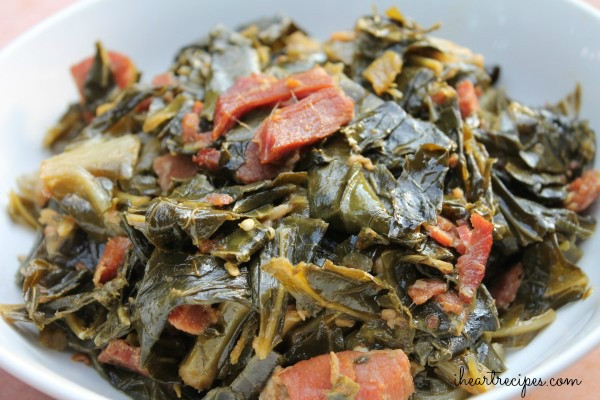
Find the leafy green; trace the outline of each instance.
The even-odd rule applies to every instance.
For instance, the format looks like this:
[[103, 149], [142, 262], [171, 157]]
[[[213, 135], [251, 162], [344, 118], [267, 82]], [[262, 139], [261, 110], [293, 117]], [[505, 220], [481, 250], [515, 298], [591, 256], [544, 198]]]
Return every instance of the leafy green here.
[[392, 234], [405, 233], [414, 230], [423, 222], [434, 223], [436, 215], [440, 212], [442, 204], [444, 179], [448, 170], [448, 154], [445, 149], [435, 145], [425, 145], [412, 158], [408, 158], [402, 173], [398, 180], [397, 185], [392, 192], [393, 198], [394, 216], [396, 224], [392, 225]]
[[388, 164], [393, 166], [397, 157], [415, 153], [424, 144], [436, 144], [449, 150], [456, 146], [450, 139], [433, 124], [413, 118], [409, 115], [395, 102], [389, 101], [384, 103], [352, 124], [342, 130], [349, 140], [359, 152], [374, 150], [382, 152], [385, 158], [389, 159]]
[[246, 400], [256, 398], [268, 380], [276, 366], [280, 364], [280, 355], [274, 352], [270, 352], [264, 359], [260, 359], [258, 356], [254, 356], [248, 363], [246, 367], [228, 387], [215, 388], [208, 392], [204, 398], [207, 400]]
[[[259, 19], [232, 30], [219, 25], [199, 40], [179, 50], [171, 66], [150, 84], [132, 82], [140, 77], [126, 58], [97, 44], [97, 53], [76, 68], [88, 69], [79, 98], [48, 133], [43, 143], [54, 151], [37, 172], [20, 180], [10, 196], [9, 211], [13, 219], [39, 231], [31, 253], [20, 262], [17, 278], [24, 304], [0, 305], [0, 314], [11, 323], [30, 323], [40, 330], [40, 342], [51, 349], [77, 351], [116, 387], [136, 399], [258, 399], [275, 370], [333, 351], [402, 349], [408, 356], [415, 388], [414, 399], [455, 399], [489, 390], [485, 385], [456, 385], [455, 376], [462, 371], [474, 378], [505, 370], [502, 348], [524, 346], [554, 320], [557, 308], [589, 295], [588, 278], [576, 265], [583, 253], [580, 241], [592, 236], [596, 223], [590, 214], [571, 211], [567, 200], [592, 193], [596, 135], [579, 115], [581, 88], [554, 105], [527, 108], [496, 87], [500, 67], [484, 63], [483, 57], [457, 44], [429, 35], [438, 25], [424, 29], [394, 8], [357, 19], [353, 32], [337, 31], [322, 45], [285, 16]], [[329, 74], [334, 85], [353, 101], [354, 118], [327, 137], [291, 150], [278, 163], [261, 164], [254, 153], [267, 145], [257, 135], [268, 118], [276, 123], [281, 110], [311, 95], [311, 82], [289, 76], [319, 66]], [[327, 398], [352, 398], [360, 389], [352, 377], [338, 374], [333, 363], [331, 387], [322, 392]], [[223, 112], [235, 122], [220, 138], [211, 139], [215, 121]], [[477, 280], [476, 299], [466, 304], [456, 295], [467, 280]], [[424, 281], [448, 292], [421, 296]], [[183, 172], [175, 161], [184, 159], [201, 164]], [[126, 353], [110, 354], [117, 344], [130, 346]], [[271, 178], [243, 184], [248, 175]], [[318, 117], [324, 125], [335, 107]], [[571, 184], [585, 173], [586, 185]], [[486, 232], [491, 220], [491, 250]], [[256, 100], [273, 93], [272, 102]], [[122, 89], [124, 67], [128, 86]], [[172, 182], [166, 191], [158, 183]]]
[[337, 266], [330, 262], [325, 264], [322, 268], [302, 262], [294, 266], [285, 258], [275, 258], [261, 267], [265, 271], [270, 273], [283, 284], [290, 293], [295, 297], [298, 307], [314, 315], [323, 308], [344, 313], [361, 320], [367, 321], [373, 319], [380, 312], [380, 307], [376, 300], [377, 294], [381, 291], [394, 291], [382, 281], [361, 270]]
[[284, 257], [294, 263], [304, 260], [313, 261], [315, 249], [324, 235], [328, 225], [320, 220], [307, 218], [287, 217], [276, 226], [274, 239], [267, 244], [250, 268], [250, 280], [252, 288], [253, 303], [259, 311], [260, 320], [259, 333], [253, 344], [256, 354], [263, 359], [282, 339], [282, 332], [288, 299], [288, 294], [284, 286], [269, 273], [264, 271], [262, 266], [275, 257]]
[[221, 304], [220, 312], [223, 323], [223, 330], [219, 332], [215, 329], [211, 329], [198, 336], [195, 344], [182, 363], [179, 368], [179, 373], [184, 382], [190, 386], [200, 390], [211, 387], [212, 383], [217, 376], [219, 371], [224, 365], [231, 350], [235, 344], [235, 340], [245, 323], [252, 313], [249, 307], [240, 303], [229, 301]]
[[148, 262], [145, 275], [141, 282], [136, 300], [136, 317], [140, 324], [137, 328], [142, 349], [142, 365], [146, 363], [153, 346], [159, 339], [171, 310], [181, 304], [209, 304], [218, 303], [228, 300], [233, 300], [248, 303], [250, 295], [247, 288], [245, 272], [236, 277], [230, 276], [223, 267], [223, 262], [214, 257], [205, 255], [190, 255], [179, 252], [166, 253], [156, 250]]

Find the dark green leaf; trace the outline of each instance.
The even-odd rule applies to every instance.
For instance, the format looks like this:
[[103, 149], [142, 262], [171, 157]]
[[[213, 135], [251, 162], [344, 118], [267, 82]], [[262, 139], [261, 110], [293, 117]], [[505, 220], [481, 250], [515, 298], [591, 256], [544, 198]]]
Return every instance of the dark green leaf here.
[[230, 276], [223, 267], [223, 262], [214, 257], [205, 255], [190, 255], [178, 252], [166, 253], [156, 250], [149, 261], [144, 278], [141, 283], [136, 300], [136, 312], [141, 326], [137, 328], [142, 349], [142, 364], [146, 363], [153, 345], [158, 340], [167, 320], [170, 311], [176, 306], [184, 304], [212, 304], [230, 300], [249, 302], [249, 295], [247, 287], [247, 277], [245, 271], [237, 277]]

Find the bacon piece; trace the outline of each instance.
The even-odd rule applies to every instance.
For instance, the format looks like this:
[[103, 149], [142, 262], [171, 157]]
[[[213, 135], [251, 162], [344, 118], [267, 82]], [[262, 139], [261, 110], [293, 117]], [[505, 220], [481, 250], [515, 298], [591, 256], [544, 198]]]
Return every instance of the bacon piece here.
[[460, 254], [465, 254], [467, 246], [471, 239], [472, 232], [466, 224], [461, 224], [456, 229], [459, 239], [457, 243], [455, 243], [455, 247]]
[[459, 287], [459, 295], [461, 300], [466, 303], [470, 303], [474, 296], [477, 288], [481, 282], [484, 276], [486, 264], [490, 253], [493, 241], [492, 235], [493, 229], [493, 224], [477, 213], [472, 213], [470, 220], [473, 228], [465, 253], [458, 258], [457, 264]]
[[193, 157], [193, 161], [199, 165], [203, 169], [213, 172], [217, 171], [219, 167], [219, 163], [221, 154], [219, 150], [212, 148], [204, 148], [199, 150], [197, 154]]
[[448, 288], [447, 283], [436, 279], [418, 279], [415, 283], [408, 288], [408, 294], [411, 298], [415, 304], [419, 305], [424, 303], [431, 298], [436, 295], [446, 292]]
[[245, 153], [245, 161], [236, 172], [236, 179], [241, 182], [247, 184], [262, 180], [271, 179], [275, 178], [280, 173], [291, 169], [291, 166], [272, 164], [261, 164], [258, 154], [259, 148], [258, 143], [250, 142], [247, 147]]
[[334, 86], [334, 81], [322, 67], [317, 66], [309, 70], [278, 80], [270, 76], [255, 74], [248, 77], [239, 78], [232, 87], [219, 96], [215, 109], [214, 120], [213, 139], [217, 139], [233, 126], [238, 119], [252, 109], [263, 106], [272, 105], [287, 100], [292, 97], [301, 98], [321, 89]]
[[443, 230], [440, 226], [436, 225], [430, 225], [426, 224], [425, 227], [430, 237], [436, 241], [440, 244], [445, 247], [452, 247], [455, 241], [456, 237], [450, 232]]
[[444, 311], [450, 313], [456, 314], [460, 314], [463, 310], [464, 304], [454, 290], [450, 290], [446, 292], [435, 296], [434, 296], [433, 300], [441, 305]]
[[102, 350], [98, 357], [98, 362], [110, 364], [137, 372], [143, 375], [148, 375], [148, 371], [144, 368], [141, 368], [141, 347], [131, 347], [126, 341], [121, 339], [117, 339], [110, 342], [106, 348]]
[[600, 194], [600, 171], [596, 170], [591, 170], [585, 172], [578, 178], [571, 182], [568, 186], [567, 191], [567, 195], [565, 203], [565, 207], [573, 211], [580, 212], [588, 208], [596, 199]]
[[125, 237], [115, 237], [107, 239], [108, 240], [103, 253], [99, 260], [94, 273], [93, 281], [96, 286], [103, 284], [113, 279], [117, 276], [118, 270], [125, 260], [127, 252], [132, 246], [131, 241]]
[[437, 216], [437, 220], [436, 225], [430, 225], [426, 224], [425, 227], [430, 237], [445, 247], [454, 247], [460, 254], [464, 254], [466, 249], [466, 244], [465, 239], [470, 236], [470, 229], [466, 226], [458, 226], [458, 227], [449, 220], [441, 216]]
[[193, 113], [186, 113], [182, 119], [182, 139], [183, 143], [188, 143], [196, 141], [195, 137], [199, 134], [199, 125], [200, 119], [197, 114], [192, 112]]
[[204, 332], [207, 327], [217, 322], [219, 316], [218, 311], [207, 305], [180, 305], [171, 311], [168, 318], [169, 323], [179, 330], [194, 335], [198, 335]]
[[[120, 88], [124, 88], [136, 82], [138, 75], [137, 69], [129, 57], [117, 52], [108, 51], [108, 55], [110, 62], [110, 66], [113, 73], [116, 85]], [[82, 99], [84, 98], [84, 93], [85, 81], [94, 61], [94, 57], [88, 57], [79, 63], [74, 65], [70, 69], [71, 73], [74, 79]]]
[[153, 99], [152, 97], [148, 97], [139, 103], [135, 108], [135, 112], [138, 113], [144, 112], [148, 110]]
[[136, 82], [138, 77], [138, 73], [136, 68], [134, 64], [130, 58], [122, 54], [115, 52], [109, 52], [108, 53], [111, 65], [111, 70], [113, 71], [115, 82], [119, 88], [124, 88]]
[[434, 103], [435, 103], [438, 105], [442, 105], [446, 100], [448, 98], [445, 92], [443, 91], [437, 91], [431, 95], [431, 97]]
[[165, 86], [171, 86], [177, 83], [172, 73], [168, 71], [168, 72], [163, 73], [156, 76], [152, 79], [151, 84], [156, 87]]
[[198, 246], [199, 252], [202, 254], [210, 254], [210, 252], [218, 247], [218, 241], [209, 239], [199, 240]]
[[[402, 350], [381, 350], [367, 352], [347, 351], [317, 356], [307, 360], [301, 361], [287, 368], [276, 370], [260, 397], [261, 400], [302, 400], [306, 399], [317, 400], [324, 400], [328, 398], [328, 392], [332, 387], [332, 370], [358, 384], [359, 388], [354, 400], [374, 400], [378, 399], [397, 400], [407, 400], [414, 391], [414, 385], [412, 379], [409, 360]], [[339, 360], [339, 368], [332, 368], [333, 356]]]
[[204, 201], [216, 206], [224, 206], [232, 203], [233, 199], [230, 195], [226, 194], [216, 193], [210, 193], [204, 197]]
[[522, 282], [524, 271], [523, 265], [519, 262], [510, 267], [507, 271], [505, 271], [491, 290], [492, 297], [496, 300], [496, 306], [501, 309], [506, 309], [515, 299], [519, 288]]
[[353, 119], [354, 102], [340, 90], [336, 88], [328, 88], [314, 93], [295, 104], [276, 110], [264, 121], [258, 129], [253, 140], [259, 144], [259, 158], [262, 163], [269, 163], [277, 160], [294, 150], [304, 146], [309, 145], [334, 133]]
[[462, 80], [456, 84], [456, 89], [458, 97], [458, 103], [462, 118], [466, 118], [474, 112], [478, 111], [480, 108], [478, 99], [473, 83], [469, 80]]
[[163, 191], [166, 191], [169, 187], [173, 178], [178, 179], [187, 179], [192, 177], [198, 172], [198, 166], [194, 163], [190, 157], [182, 154], [173, 155], [171, 154], [165, 154], [167, 155], [160, 156], [154, 159], [153, 164], [153, 171], [157, 174], [159, 185]]
[[196, 100], [193, 105], [192, 112], [196, 113], [199, 117], [200, 116], [204, 108], [203, 102], [198, 100]]
[[208, 146], [212, 141], [212, 135], [210, 132], [202, 133], [199, 132], [199, 118], [198, 113], [192, 112], [184, 115], [182, 122], [182, 142], [185, 144], [190, 143], [194, 143], [198, 144], [203, 148]]

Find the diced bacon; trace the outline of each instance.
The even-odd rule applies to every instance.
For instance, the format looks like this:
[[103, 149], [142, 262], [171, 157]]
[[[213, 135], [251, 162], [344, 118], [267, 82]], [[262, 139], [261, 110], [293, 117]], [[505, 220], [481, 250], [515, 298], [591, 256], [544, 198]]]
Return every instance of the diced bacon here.
[[[449, 168], [454, 169], [458, 164], [460, 160], [459, 155], [456, 153], [451, 153], [450, 158], [449, 156], [448, 162]], [[457, 197], [462, 197], [462, 189], [461, 189], [457, 187], [455, 188], [454, 188], [452, 193]]]
[[108, 53], [111, 65], [111, 70], [113, 71], [115, 82], [119, 88], [124, 88], [136, 82], [138, 77], [138, 73], [136, 68], [134, 64], [130, 58], [122, 54], [115, 52], [109, 52]]
[[271, 179], [275, 178], [280, 173], [290, 169], [290, 167], [284, 165], [270, 164], [262, 164], [259, 159], [258, 152], [258, 143], [250, 142], [247, 147], [245, 153], [245, 161], [236, 172], [236, 179], [241, 182], [247, 184], [262, 180]]
[[565, 207], [573, 211], [580, 212], [588, 208], [596, 199], [600, 194], [600, 171], [596, 170], [585, 171], [581, 176], [570, 183], [567, 189], [567, 195], [565, 203]]
[[210, 132], [204, 133], [199, 133], [199, 118], [198, 113], [192, 112], [184, 115], [182, 122], [182, 141], [184, 144], [193, 143], [199, 144], [201, 148], [207, 147], [212, 141], [212, 136]]
[[493, 241], [492, 233], [493, 231], [493, 224], [477, 213], [472, 213], [470, 220], [473, 228], [465, 253], [458, 258], [457, 264], [459, 287], [459, 295], [461, 300], [466, 303], [470, 303], [474, 296], [476, 291], [484, 276], [485, 268], [491, 249]]
[[196, 113], [199, 117], [201, 115], [204, 108], [204, 105], [202, 101], [196, 100], [193, 105], [192, 112]]
[[449, 220], [441, 216], [437, 216], [436, 221], [437, 226], [438, 226], [445, 231], [448, 232], [452, 231], [455, 227], [455, 225]]
[[182, 140], [184, 144], [189, 143], [193, 143], [197, 146], [199, 146], [195, 148], [206, 148], [211, 144], [212, 140], [212, 136], [211, 132], [206, 132], [202, 133], [197, 133], [193, 136], [182, 136]]
[[455, 246], [457, 250], [460, 254], [465, 254], [467, 246], [471, 239], [472, 232], [466, 224], [462, 224], [464, 225], [459, 225], [456, 229], [459, 239]]
[[424, 225], [430, 237], [436, 241], [443, 246], [447, 247], [451, 247], [454, 243], [455, 239], [454, 235], [450, 232], [445, 231], [437, 225]]
[[182, 142], [187, 143], [194, 142], [196, 137], [199, 133], [199, 124], [200, 120], [199, 116], [195, 113], [191, 112], [184, 115], [182, 119]]
[[202, 199], [206, 202], [216, 206], [223, 206], [231, 204], [233, 202], [233, 198], [229, 195], [227, 194], [215, 193], [211, 193], [207, 195]]
[[[116, 85], [120, 88], [124, 88], [136, 82], [138, 75], [137, 69], [131, 60], [126, 56], [120, 53], [108, 51], [109, 58]], [[82, 99], [84, 98], [84, 93], [85, 81], [94, 61], [94, 57], [89, 57], [79, 63], [72, 66], [70, 70], [77, 86]]]
[[142, 101], [135, 107], [135, 111], [136, 113], [148, 111], [148, 110], [153, 99], [152, 97], [148, 97]]
[[301, 98], [321, 89], [334, 86], [334, 81], [323, 68], [318, 66], [309, 70], [278, 80], [270, 76], [255, 74], [251, 76], [239, 78], [232, 87], [219, 96], [215, 110], [214, 119], [213, 140], [221, 136], [234, 125], [236, 121], [249, 111], [258, 107], [272, 105], [287, 100], [292, 97]]
[[445, 92], [441, 91], [437, 91], [431, 95], [432, 101], [438, 105], [444, 104], [443, 103], [446, 101], [447, 97]]
[[454, 247], [460, 254], [464, 254], [466, 247], [465, 237], [466, 238], [470, 236], [470, 229], [466, 226], [458, 226], [458, 227], [449, 220], [441, 216], [437, 216], [436, 225], [430, 225], [426, 224], [425, 227], [430, 237], [443, 246], [448, 247]]
[[336, 88], [328, 88], [314, 93], [294, 104], [274, 111], [261, 125], [256, 132], [254, 139], [259, 145], [259, 158], [262, 163], [269, 163], [280, 159], [284, 156], [297, 149], [314, 143], [336, 132], [339, 128], [352, 120], [355, 103], [340, 90]]
[[219, 312], [208, 305], [180, 305], [171, 311], [167, 321], [177, 329], [193, 335], [198, 335], [204, 332], [207, 327], [218, 322]]
[[[414, 385], [412, 379], [409, 360], [402, 350], [382, 350], [368, 352], [347, 351], [322, 355], [307, 360], [301, 361], [290, 367], [276, 370], [260, 397], [261, 400], [326, 400], [332, 387], [332, 373], [344, 376], [357, 384], [359, 388], [354, 400], [375, 400], [379, 399], [394, 400], [407, 400], [414, 391]], [[335, 360], [339, 365], [333, 364]]]
[[434, 296], [433, 300], [441, 305], [444, 311], [448, 313], [459, 314], [463, 311], [464, 304], [454, 290], [450, 290], [446, 292], [435, 296]]
[[201, 254], [208, 254], [218, 246], [218, 240], [205, 239], [204, 240], [200, 240], [197, 246]]
[[221, 155], [219, 150], [212, 148], [204, 148], [199, 150], [197, 154], [193, 157], [193, 161], [199, 165], [202, 169], [214, 172], [218, 170], [219, 166], [220, 157]]
[[496, 302], [497, 309], [506, 309], [515, 299], [523, 278], [524, 269], [522, 263], [519, 262], [513, 265], [506, 271], [503, 274], [492, 288], [491, 293]]
[[96, 286], [103, 284], [115, 278], [118, 272], [118, 268], [123, 264], [128, 250], [132, 247], [131, 241], [125, 237], [114, 237], [108, 239], [105, 249], [96, 266], [93, 281]]
[[194, 176], [198, 170], [198, 166], [194, 163], [190, 157], [182, 154], [173, 155], [171, 154], [165, 154], [167, 155], [160, 156], [154, 159], [153, 164], [153, 171], [157, 174], [159, 185], [164, 192], [170, 187], [171, 181], [173, 178], [178, 179], [188, 179]]
[[436, 295], [446, 292], [448, 288], [447, 283], [436, 279], [418, 279], [415, 283], [408, 288], [408, 294], [411, 298], [415, 304], [419, 305], [424, 303], [431, 298]]
[[143, 375], [148, 375], [148, 370], [141, 368], [141, 347], [132, 347], [124, 339], [118, 339], [110, 342], [106, 348], [102, 350], [98, 357], [98, 362], [114, 365], [118, 367], [125, 368], [134, 371]]
[[165, 72], [154, 77], [151, 82], [153, 86], [157, 87], [164, 86], [171, 86], [176, 84], [176, 80], [171, 72]]
[[458, 103], [462, 118], [465, 118], [469, 116], [473, 113], [479, 110], [479, 103], [478, 99], [473, 83], [469, 80], [462, 80], [456, 84], [456, 89], [458, 97]]

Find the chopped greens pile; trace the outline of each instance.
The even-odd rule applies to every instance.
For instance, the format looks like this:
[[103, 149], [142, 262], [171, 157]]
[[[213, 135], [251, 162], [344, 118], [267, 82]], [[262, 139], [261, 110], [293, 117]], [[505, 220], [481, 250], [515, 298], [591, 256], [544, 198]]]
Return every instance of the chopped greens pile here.
[[[9, 201], [11, 217], [38, 230], [37, 241], [17, 272], [25, 304], [0, 306], [6, 321], [33, 323], [40, 331], [40, 342], [57, 350], [69, 350], [134, 399], [274, 399], [297, 398], [348, 399], [452, 399], [487, 391], [489, 386], [457, 386], [461, 368], [471, 378], [504, 371], [503, 348], [524, 346], [555, 318], [555, 309], [588, 294], [588, 277], [575, 265], [581, 255], [577, 243], [593, 235], [595, 220], [584, 212], [600, 193], [600, 172], [594, 171], [595, 133], [578, 116], [580, 89], [556, 105], [527, 108], [495, 86], [500, 70], [469, 49], [436, 37], [392, 8], [384, 14], [361, 17], [352, 31], [335, 32], [325, 43], [313, 39], [287, 17], [265, 18], [234, 30], [219, 25], [201, 40], [179, 50], [169, 71], [144, 84], [130, 58], [97, 45], [95, 54], [70, 69], [81, 96], [48, 133], [43, 143], [55, 152], [33, 175], [21, 178]], [[369, 386], [378, 379], [386, 385]]]

